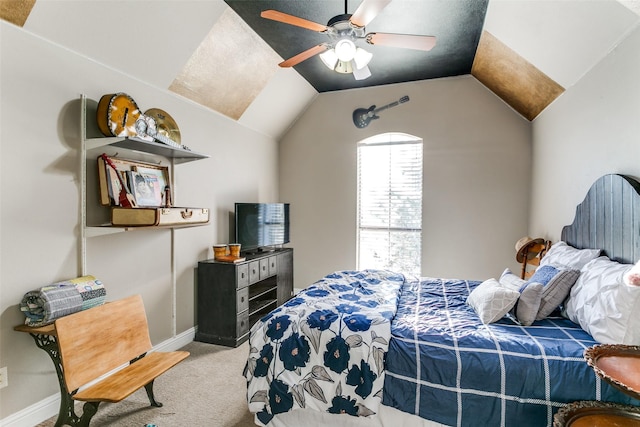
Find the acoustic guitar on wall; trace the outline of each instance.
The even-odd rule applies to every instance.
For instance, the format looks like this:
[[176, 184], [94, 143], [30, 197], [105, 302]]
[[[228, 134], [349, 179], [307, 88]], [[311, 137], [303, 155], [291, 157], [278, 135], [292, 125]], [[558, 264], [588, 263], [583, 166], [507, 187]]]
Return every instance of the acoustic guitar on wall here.
[[409, 96], [404, 96], [398, 100], [378, 108], [374, 105], [373, 105], [367, 109], [365, 108], [359, 108], [353, 111], [353, 121], [355, 126], [359, 128], [364, 128], [369, 125], [370, 121], [379, 118], [378, 113], [384, 110], [409, 101]]

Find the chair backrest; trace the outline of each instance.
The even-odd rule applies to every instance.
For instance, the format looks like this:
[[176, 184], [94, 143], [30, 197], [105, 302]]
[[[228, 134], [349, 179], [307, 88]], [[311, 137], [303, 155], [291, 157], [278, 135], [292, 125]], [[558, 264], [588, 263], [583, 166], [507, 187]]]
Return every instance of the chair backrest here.
[[71, 392], [128, 362], [151, 349], [152, 347], [149, 335], [146, 315], [141, 295], [136, 295], [112, 302], [59, 318], [54, 322], [67, 390]]

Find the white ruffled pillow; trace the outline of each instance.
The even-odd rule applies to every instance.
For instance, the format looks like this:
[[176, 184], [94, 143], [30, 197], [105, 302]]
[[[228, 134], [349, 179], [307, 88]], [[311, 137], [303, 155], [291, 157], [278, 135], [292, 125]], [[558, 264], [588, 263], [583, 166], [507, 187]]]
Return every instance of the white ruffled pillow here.
[[621, 344], [640, 345], [640, 317], [638, 313], [640, 306], [640, 286], [629, 285], [624, 283], [624, 277], [632, 269], [632, 264], [622, 264], [612, 261], [607, 256], [602, 256], [591, 261], [584, 266], [576, 283], [573, 287], [567, 300], [563, 311], [563, 315], [579, 325], [601, 343], [610, 344]]
[[551, 247], [540, 261], [540, 266], [550, 265], [559, 269], [577, 270], [581, 270], [587, 263], [600, 256], [602, 250], [598, 249], [578, 249], [573, 247], [562, 241], [559, 241], [554, 244]]

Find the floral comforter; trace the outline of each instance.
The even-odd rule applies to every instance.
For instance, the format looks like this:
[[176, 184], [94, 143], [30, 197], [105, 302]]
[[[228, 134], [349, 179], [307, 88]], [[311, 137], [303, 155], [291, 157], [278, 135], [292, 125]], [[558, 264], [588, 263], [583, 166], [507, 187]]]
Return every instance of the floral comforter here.
[[367, 416], [377, 413], [381, 401], [384, 378], [384, 361], [388, 349], [391, 331], [390, 323], [397, 309], [399, 290], [407, 278], [401, 274], [377, 270], [341, 271], [326, 276], [257, 322], [251, 329], [250, 352], [245, 372], [248, 383], [248, 400], [250, 410], [256, 414], [255, 422], [265, 426], [276, 414], [300, 408], [307, 408], [334, 413], [344, 413], [356, 416]]

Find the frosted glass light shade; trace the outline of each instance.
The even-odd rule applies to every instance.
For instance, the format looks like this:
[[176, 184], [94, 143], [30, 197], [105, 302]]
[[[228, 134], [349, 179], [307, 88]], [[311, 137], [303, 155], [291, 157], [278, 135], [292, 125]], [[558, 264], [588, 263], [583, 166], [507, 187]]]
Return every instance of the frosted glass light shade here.
[[367, 66], [370, 61], [371, 60], [373, 55], [369, 52], [361, 48], [357, 48], [353, 59], [355, 63], [355, 68], [357, 69], [361, 69], [366, 66]]
[[335, 52], [339, 60], [345, 62], [349, 62], [355, 58], [356, 52], [356, 47], [354, 43], [349, 39], [341, 39], [336, 43], [335, 48]]
[[322, 61], [329, 69], [334, 70], [335, 67], [338, 61], [338, 57], [334, 49], [329, 49], [319, 55]]
[[359, 68], [353, 67], [353, 75], [356, 81], [357, 80], [362, 80], [366, 79], [371, 76], [371, 73], [368, 67], [366, 65], [363, 67]]

